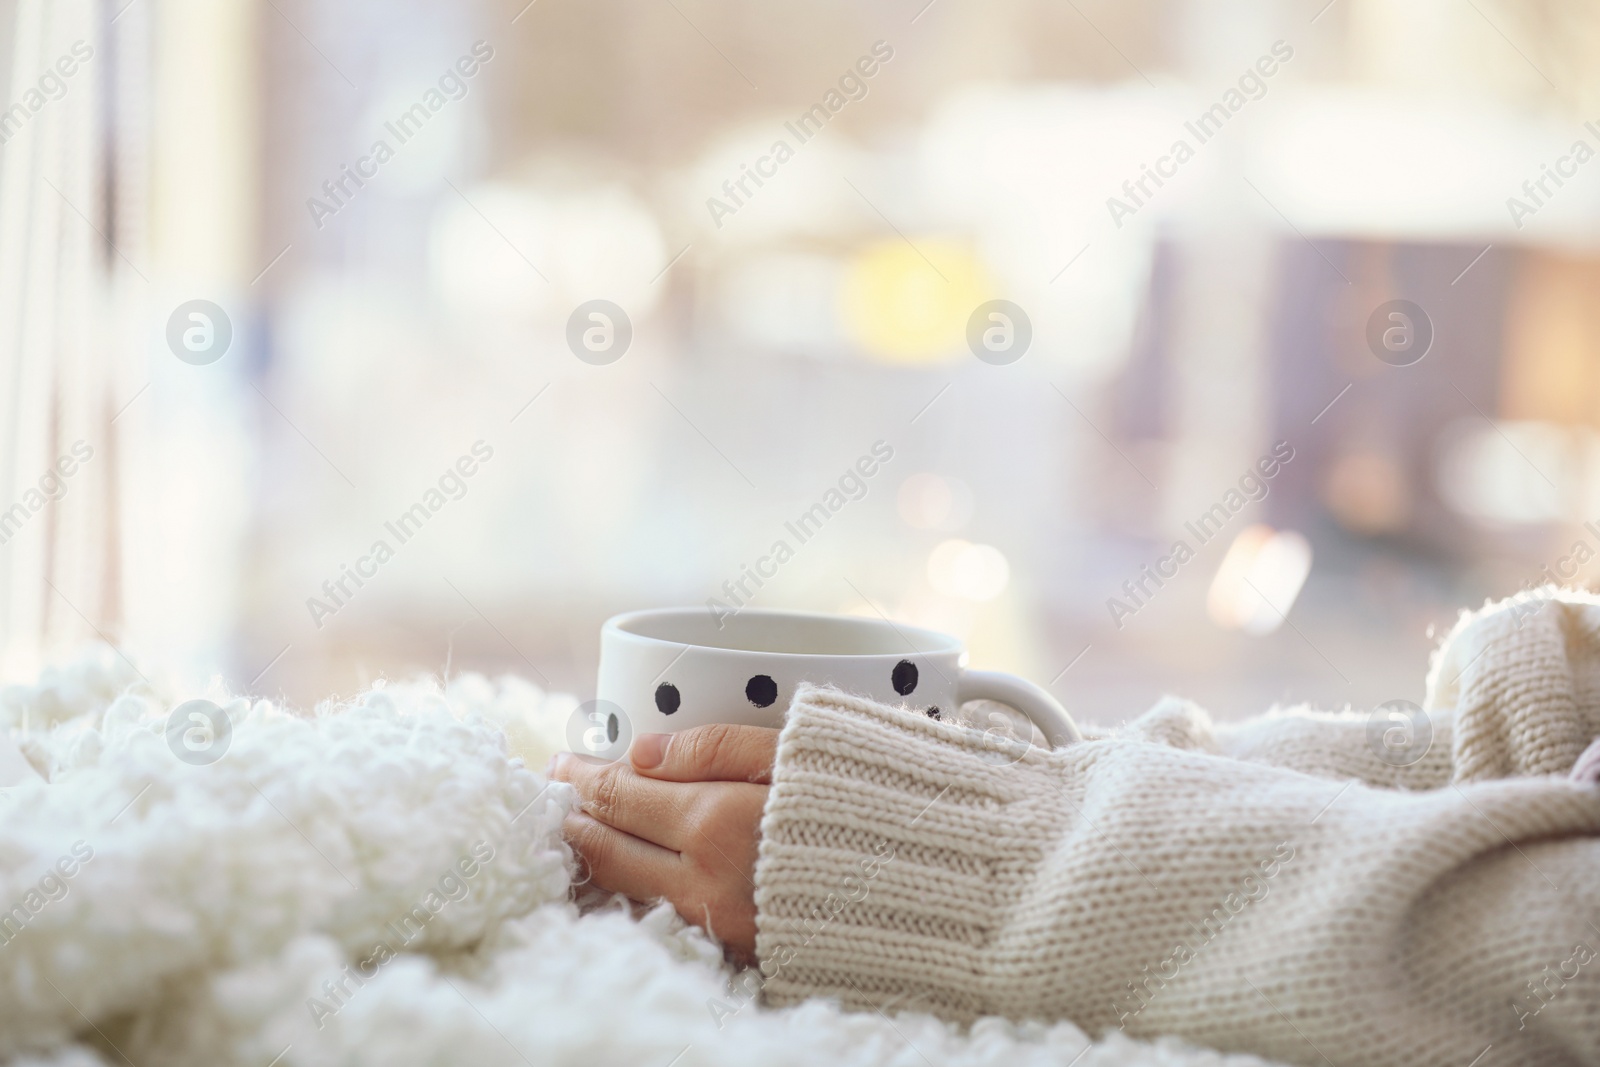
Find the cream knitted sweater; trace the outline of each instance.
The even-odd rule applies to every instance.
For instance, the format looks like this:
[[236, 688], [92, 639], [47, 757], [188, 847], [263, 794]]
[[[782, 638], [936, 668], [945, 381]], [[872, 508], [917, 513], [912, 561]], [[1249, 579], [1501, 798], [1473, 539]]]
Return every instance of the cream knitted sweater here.
[[770, 1004], [822, 995], [886, 1010], [924, 1010], [964, 1023], [983, 1015], [1071, 1020], [1092, 1033], [1175, 1034], [1202, 1044], [1313, 1065], [1600, 1065], [1600, 792], [1591, 755], [1578, 776], [1567, 775], [1600, 727], [1600, 601], [1564, 593], [1465, 616], [1436, 657], [1427, 688], [1433, 747], [1404, 768], [1370, 743], [1367, 717], [1281, 713], [1230, 728], [1214, 728], [1196, 707], [1167, 700], [1126, 731], [1050, 752], [824, 689], [801, 690], [782, 730], [756, 872], [757, 944]]

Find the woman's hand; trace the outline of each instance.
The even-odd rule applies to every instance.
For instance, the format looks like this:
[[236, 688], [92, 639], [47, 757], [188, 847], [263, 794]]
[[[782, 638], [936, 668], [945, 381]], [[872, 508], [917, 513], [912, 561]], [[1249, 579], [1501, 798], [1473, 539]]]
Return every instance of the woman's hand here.
[[664, 897], [687, 922], [706, 927], [727, 946], [748, 959], [755, 954], [754, 874], [761, 817], [768, 793], [777, 740], [777, 730], [737, 725], [707, 725], [671, 735], [645, 734], [634, 740], [627, 759], [603, 763], [564, 753], [552, 760], [550, 777], [574, 785], [580, 804], [566, 819], [563, 835], [578, 854], [592, 883], [642, 902]]

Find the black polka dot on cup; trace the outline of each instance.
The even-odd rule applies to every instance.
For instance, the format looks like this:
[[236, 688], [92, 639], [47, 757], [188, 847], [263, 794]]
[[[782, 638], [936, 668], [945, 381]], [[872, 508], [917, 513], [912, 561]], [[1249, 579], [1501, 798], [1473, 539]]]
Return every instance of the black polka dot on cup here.
[[914, 692], [918, 684], [919, 674], [916, 665], [908, 660], [900, 660], [893, 669], [891, 676], [891, 682], [896, 693], [902, 696], [907, 696]]
[[566, 339], [569, 348], [577, 358], [592, 365], [601, 366], [616, 362], [625, 354], [631, 342], [632, 334], [631, 320], [620, 306], [609, 300], [595, 299], [579, 305], [569, 317], [566, 327]]
[[654, 695], [654, 702], [659, 712], [664, 715], [672, 715], [678, 710], [681, 704], [681, 696], [676, 686], [670, 683], [662, 683], [656, 689]]
[[767, 675], [755, 675], [746, 683], [745, 694], [752, 705], [762, 708], [771, 706], [776, 700], [778, 690], [774, 679]]
[[1016, 362], [1025, 354], [1031, 343], [1032, 335], [1031, 320], [1019, 305], [1007, 300], [992, 300], [979, 305], [969, 317], [966, 334], [969, 347], [977, 358], [992, 365], [1005, 365]]
[[632, 730], [628, 715], [621, 707], [610, 701], [597, 699], [580, 704], [569, 717], [566, 733], [569, 751], [577, 755], [609, 763], [620, 758], [627, 752], [632, 740]]
[[198, 366], [213, 363], [222, 358], [231, 345], [232, 333], [231, 320], [221, 307], [209, 300], [195, 299], [179, 305], [169, 316], [165, 333], [169, 349], [183, 362]]

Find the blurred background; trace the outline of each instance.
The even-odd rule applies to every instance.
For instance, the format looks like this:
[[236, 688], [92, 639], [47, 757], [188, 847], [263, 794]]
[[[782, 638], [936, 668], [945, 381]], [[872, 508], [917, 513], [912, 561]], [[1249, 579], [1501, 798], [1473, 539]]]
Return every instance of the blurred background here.
[[[0, 5], [0, 210], [0, 674], [24, 679], [63, 648], [102, 638], [137, 659], [302, 704], [415, 672], [510, 671], [584, 699], [593, 695], [599, 622], [628, 608], [709, 603], [881, 614], [963, 635], [976, 665], [1026, 673], [1086, 720], [1114, 724], [1175, 691], [1230, 719], [1285, 701], [1331, 708], [1421, 698], [1428, 653], [1461, 608], [1551, 580], [1587, 582], [1600, 542], [1600, 8], [1581, 0], [824, 0], [800, 6], [695, 0], [8, 0]], [[844, 477], [875, 446], [893, 454], [867, 478]]]

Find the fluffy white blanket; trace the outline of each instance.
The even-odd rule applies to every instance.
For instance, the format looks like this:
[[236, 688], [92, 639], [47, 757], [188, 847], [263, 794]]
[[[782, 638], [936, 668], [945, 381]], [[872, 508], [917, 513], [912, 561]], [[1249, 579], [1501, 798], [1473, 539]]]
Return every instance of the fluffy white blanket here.
[[233, 733], [225, 756], [206, 766], [177, 760], [163, 732], [176, 699], [103, 648], [0, 695], [0, 719], [44, 778], [10, 788], [0, 800], [0, 910], [0, 1029], [0, 1057], [14, 1063], [135, 1067], [455, 1064], [683, 1067], [699, 1064], [880, 1064], [1239, 1065], [1264, 1063], [1167, 1042], [1091, 1041], [1073, 1025], [1019, 1025], [988, 1019], [963, 1032], [920, 1014], [843, 1013], [825, 1001], [769, 1012], [740, 991], [713, 942], [660, 906], [639, 918], [609, 905], [583, 914], [569, 899], [573, 862], [558, 833], [571, 794], [536, 771], [562, 740], [574, 702], [513, 677], [390, 685], [301, 715], [266, 702], [202, 693], [227, 708]]

